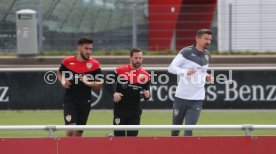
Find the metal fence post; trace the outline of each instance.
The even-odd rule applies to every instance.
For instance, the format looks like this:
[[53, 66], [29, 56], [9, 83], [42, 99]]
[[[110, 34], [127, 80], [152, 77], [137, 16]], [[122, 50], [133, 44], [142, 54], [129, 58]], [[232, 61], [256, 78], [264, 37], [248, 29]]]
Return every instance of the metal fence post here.
[[242, 130], [244, 130], [245, 134], [245, 136], [252, 136], [251, 130], [252, 132], [253, 128], [253, 125], [251, 124], [243, 124], [242, 126]]
[[48, 137], [55, 137], [56, 126], [46, 126], [46, 130], [48, 131]]
[[132, 14], [132, 47], [135, 48], [137, 47], [137, 30], [136, 15], [136, 4], [134, 1], [133, 5]]
[[232, 5], [230, 2], [229, 7], [229, 53], [232, 53]]

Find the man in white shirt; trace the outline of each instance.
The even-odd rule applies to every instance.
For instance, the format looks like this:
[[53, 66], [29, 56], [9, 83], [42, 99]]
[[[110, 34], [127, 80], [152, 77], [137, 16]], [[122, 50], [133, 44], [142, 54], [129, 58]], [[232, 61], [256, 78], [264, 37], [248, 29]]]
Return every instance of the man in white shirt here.
[[[210, 58], [210, 55], [207, 49], [211, 42], [212, 38], [212, 32], [208, 29], [201, 29], [196, 32], [195, 40], [196, 42], [194, 45], [188, 46], [182, 49], [174, 59], [170, 65], [168, 69], [170, 73], [178, 75], [178, 84], [175, 95], [175, 100], [173, 106], [173, 125], [182, 125], [185, 117], [185, 125], [194, 125], [197, 123], [202, 107], [203, 102], [205, 98], [205, 88], [204, 88], [206, 81], [210, 83], [214, 83], [214, 77], [207, 73], [208, 66]], [[172, 136], [179, 136], [179, 130], [173, 130], [171, 133]], [[186, 130], [184, 134], [186, 136], [192, 136], [192, 130]]]

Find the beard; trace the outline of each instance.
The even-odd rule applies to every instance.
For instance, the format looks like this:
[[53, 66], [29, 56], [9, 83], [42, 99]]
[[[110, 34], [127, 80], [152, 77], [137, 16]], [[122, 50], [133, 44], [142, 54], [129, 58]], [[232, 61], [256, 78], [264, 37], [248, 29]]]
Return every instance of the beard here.
[[132, 63], [132, 66], [137, 69], [141, 67], [141, 63], [137, 62], [138, 63]]
[[84, 53], [80, 53], [81, 56], [84, 60], [88, 60], [90, 58], [90, 54], [89, 53], [85, 54]]
[[210, 44], [209, 43], [205, 43], [203, 46], [204, 49], [208, 49], [208, 48]]

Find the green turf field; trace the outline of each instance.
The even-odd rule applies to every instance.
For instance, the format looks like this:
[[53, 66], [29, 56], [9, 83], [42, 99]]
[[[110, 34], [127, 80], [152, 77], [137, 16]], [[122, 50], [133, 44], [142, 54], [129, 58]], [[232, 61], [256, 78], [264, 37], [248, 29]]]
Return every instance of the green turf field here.
[[[217, 124], [261, 124], [276, 125], [276, 111], [274, 110], [216, 110], [203, 110], [200, 117], [198, 124], [204, 125]], [[23, 111], [19, 110], [19, 111], [2, 110], [0, 113], [0, 125], [63, 125], [63, 119], [61, 110], [54, 110], [48, 111], [41, 110]], [[142, 124], [147, 125], [171, 125], [171, 117], [172, 115], [171, 110], [144, 110], [142, 117]], [[89, 118], [88, 125], [112, 125], [112, 110], [92, 110]], [[45, 131], [0, 131], [0, 137], [45, 137], [49, 134]], [[244, 135], [244, 132], [239, 130], [229, 130], [225, 131], [221, 130], [201, 130], [199, 131], [194, 131], [194, 136], [200, 136], [227, 135], [225, 136], [234, 135]], [[160, 131], [156, 130], [155, 131], [149, 130], [143, 130], [139, 132], [139, 136], [170, 136], [170, 131], [164, 130]], [[108, 133], [112, 132], [111, 130], [101, 131], [95, 131], [87, 130], [84, 132], [84, 136], [104, 136]], [[259, 130], [257, 131], [253, 131], [253, 135], [276, 135], [276, 130]], [[63, 137], [65, 132], [63, 131], [56, 132], [56, 136]], [[181, 131], [181, 136], [183, 133]]]

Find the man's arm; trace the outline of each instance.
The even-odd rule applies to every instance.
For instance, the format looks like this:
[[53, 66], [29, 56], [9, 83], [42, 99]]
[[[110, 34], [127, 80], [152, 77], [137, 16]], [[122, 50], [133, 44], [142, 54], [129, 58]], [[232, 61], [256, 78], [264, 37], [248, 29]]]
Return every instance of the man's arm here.
[[180, 65], [181, 67], [184, 63], [185, 59], [181, 54], [178, 54], [173, 60], [172, 62], [168, 68], [168, 72], [173, 74], [180, 75], [190, 75], [195, 74], [196, 70], [192, 68], [180, 68]]
[[214, 84], [214, 78], [211, 74], [207, 73], [206, 78], [207, 83], [212, 84]]
[[113, 99], [115, 103], [118, 103], [121, 99], [123, 96], [123, 94], [118, 92], [115, 92], [113, 95]]
[[101, 74], [101, 70], [99, 67], [98, 71], [97, 69], [94, 77], [94, 81], [91, 81], [91, 79], [85, 75], [82, 77], [82, 82], [86, 85], [92, 88], [94, 88], [98, 89], [102, 88], [104, 82], [103, 78], [101, 78], [97, 78], [97, 75], [102, 75], [102, 77], [103, 77], [102, 72]]
[[116, 69], [114, 72], [114, 82], [116, 83], [114, 83], [112, 88], [113, 92], [113, 99], [115, 103], [117, 103], [122, 99], [123, 95], [123, 94], [117, 91], [117, 84], [119, 84], [121, 83], [118, 83], [118, 79], [119, 77], [117, 73], [118, 73]]
[[65, 68], [62, 64], [61, 66], [57, 72], [57, 77], [62, 86], [67, 89], [71, 87], [71, 85], [70, 81], [66, 80], [62, 77], [62, 72], [61, 74], [62, 70], [65, 70]]
[[143, 95], [145, 100], [146, 100], [150, 99], [151, 95], [150, 94], [150, 79], [149, 82], [148, 80], [144, 86]]
[[98, 89], [102, 88], [103, 84], [103, 81], [89, 81], [87, 76], [85, 74], [82, 78], [82, 82], [86, 85], [92, 88]]

